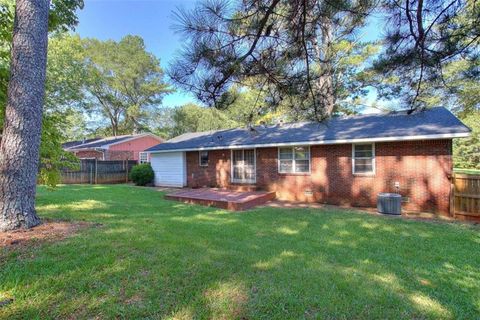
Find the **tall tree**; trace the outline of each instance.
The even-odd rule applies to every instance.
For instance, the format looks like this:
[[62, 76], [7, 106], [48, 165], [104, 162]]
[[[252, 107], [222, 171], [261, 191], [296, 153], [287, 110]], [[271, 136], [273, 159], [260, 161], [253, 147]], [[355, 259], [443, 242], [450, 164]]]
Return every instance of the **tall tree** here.
[[152, 114], [158, 110], [164, 95], [171, 91], [167, 84], [163, 81], [163, 71], [160, 65], [160, 61], [152, 54], [146, 51], [142, 37], [128, 35], [118, 42], [112, 41], [101, 41], [94, 39], [85, 40], [87, 66], [90, 71], [90, 79], [87, 89], [94, 99], [91, 105], [93, 110], [109, 120], [112, 134], [116, 135], [126, 131], [137, 132], [145, 128], [145, 123]]
[[[14, 12], [15, 8], [15, 0], [0, 0], [0, 87], [0, 107], [3, 109], [0, 113], [0, 124], [3, 119], [3, 115], [6, 102], [8, 82], [9, 78], [10, 58], [12, 45]], [[50, 2], [49, 19], [49, 33], [54, 34], [61, 33], [71, 29], [79, 22], [76, 13], [77, 9], [83, 8], [83, 0], [53, 0]]]
[[466, 125], [470, 127], [472, 131], [470, 137], [463, 139], [455, 139], [453, 146], [453, 153], [454, 165], [456, 168], [475, 169], [480, 169], [480, 110], [476, 110], [478, 111], [473, 111], [467, 114], [463, 115], [462, 120]]
[[338, 93], [343, 85], [343, 81], [336, 81], [337, 76], [341, 74], [337, 68], [342, 55], [335, 46], [345, 40], [357, 45], [356, 30], [364, 25], [366, 17], [374, 5], [374, 1], [366, 0], [354, 0], [327, 2], [318, 0], [258, 1], [219, 1], [202, 2], [192, 11], [178, 11], [179, 29], [185, 36], [187, 44], [180, 58], [173, 63], [168, 74], [181, 87], [195, 92], [201, 101], [217, 106], [220, 97], [229, 90], [232, 84], [242, 82], [253, 77], [260, 79], [264, 90], [268, 90], [272, 105], [277, 105], [286, 99], [292, 99], [291, 104], [307, 117], [318, 120], [329, 116], [336, 110]]
[[211, 108], [202, 107], [194, 104], [187, 104], [183, 106], [175, 108], [171, 116], [172, 122], [174, 125], [170, 131], [170, 136], [172, 137], [189, 132], [197, 132], [232, 128], [240, 125], [236, 122], [228, 117], [223, 111]]
[[233, 85], [221, 98], [218, 103], [219, 109], [227, 116], [234, 121], [240, 126], [246, 126], [259, 124], [261, 122], [266, 120], [265, 116], [268, 114], [272, 116], [269, 122], [273, 121], [274, 115], [279, 115], [281, 110], [280, 106], [271, 109], [267, 94], [261, 90], [257, 90], [259, 84], [254, 81], [248, 81], [252, 82], [248, 87], [244, 86]]
[[[50, 35], [47, 62], [46, 90], [40, 150], [40, 174], [39, 181], [50, 186], [55, 186], [59, 180], [59, 170], [66, 165], [64, 160], [70, 158], [71, 154], [64, 152], [61, 144], [67, 137], [72, 120], [76, 122], [72, 115], [79, 112], [78, 106], [81, 101], [81, 87], [77, 86], [83, 77], [83, 69], [79, 57], [81, 50], [79, 38], [62, 35], [65, 30], [72, 29], [78, 21], [75, 13], [78, 8], [82, 8], [83, 0], [53, 0], [50, 5], [49, 18], [49, 31]], [[0, 0], [0, 16], [2, 23], [0, 27], [0, 132], [3, 131], [3, 122], [5, 111], [10, 68], [10, 54], [12, 45], [13, 29], [13, 21], [15, 5], [14, 0]], [[68, 166], [74, 165], [74, 161], [67, 161]]]
[[36, 178], [38, 169], [40, 138], [42, 123], [42, 111], [45, 86], [47, 52], [49, 0], [17, 0], [15, 10], [15, 17], [13, 33], [10, 79], [8, 86], [8, 97], [3, 135], [0, 147], [0, 231], [10, 230], [22, 227], [29, 228], [41, 223], [35, 211]]
[[[448, 83], [444, 77], [444, 68], [457, 60], [469, 61], [475, 65], [479, 58], [480, 30], [480, 7], [475, 0], [451, 0], [447, 1], [427, 0], [385, 0], [383, 4], [383, 11], [386, 17], [386, 25], [385, 48], [375, 65], [376, 70], [380, 72], [386, 80], [386, 86], [380, 86], [381, 94], [388, 97], [400, 98], [400, 102], [414, 110], [419, 107], [428, 107], [431, 102], [430, 98], [433, 86], [438, 89], [447, 89]], [[474, 77], [478, 82], [478, 65], [477, 71], [463, 76]]]

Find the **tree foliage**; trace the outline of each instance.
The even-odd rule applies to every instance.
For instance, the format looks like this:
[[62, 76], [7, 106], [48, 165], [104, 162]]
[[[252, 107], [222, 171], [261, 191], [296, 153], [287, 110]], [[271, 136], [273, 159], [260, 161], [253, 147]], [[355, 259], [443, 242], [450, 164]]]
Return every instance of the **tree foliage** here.
[[169, 135], [172, 137], [180, 135], [189, 132], [197, 132], [215, 130], [238, 127], [239, 123], [229, 118], [223, 111], [212, 108], [207, 108], [192, 104], [186, 104], [186, 105], [173, 109], [171, 115], [171, 120], [174, 125], [171, 127]]
[[[11, 47], [15, 4], [15, 0], [0, 0], [0, 80], [0, 106], [4, 106], [6, 99], [6, 92], [9, 78], [10, 56]], [[52, 0], [50, 4], [49, 21], [49, 30], [52, 34], [64, 32], [73, 29], [78, 23], [78, 18], [76, 14], [77, 9], [82, 9], [84, 5], [83, 0]]]
[[448, 89], [448, 81], [445, 77], [445, 68], [460, 60], [467, 61], [472, 64], [474, 72], [462, 74], [466, 77], [474, 77], [478, 82], [478, 48], [480, 37], [480, 8], [475, 0], [453, 0], [447, 1], [425, 0], [385, 0], [381, 11], [387, 16], [386, 27], [385, 48], [375, 65], [376, 70], [389, 80], [384, 81], [386, 84], [381, 92], [385, 96], [399, 98], [401, 103], [408, 106], [412, 109], [419, 107], [428, 107], [433, 102], [429, 100], [433, 87], [438, 90]]
[[223, 114], [240, 126], [244, 127], [262, 123], [271, 123], [287, 116], [290, 110], [286, 107], [285, 103], [281, 103], [273, 107], [271, 104], [271, 100], [266, 91], [262, 90], [262, 84], [255, 78], [245, 80], [245, 85], [240, 85], [234, 84], [219, 99], [216, 109], [221, 110]]
[[[274, 1], [206, 1], [199, 4], [194, 10], [176, 12], [179, 21], [178, 30], [185, 36], [186, 45], [181, 57], [172, 64], [169, 74], [176, 84], [185, 89], [195, 92], [200, 100], [218, 107], [219, 98], [229, 90], [234, 83], [243, 83], [253, 77], [259, 80], [260, 87], [256, 89], [268, 92], [272, 106], [280, 105], [283, 100], [290, 100], [287, 104], [300, 110], [307, 118], [322, 119], [332, 114], [338, 105], [337, 99], [350, 90], [354, 96], [361, 86], [345, 84], [341, 65], [345, 55], [363, 45], [355, 38], [355, 31], [365, 24], [365, 19], [375, 2], [368, 0], [332, 2], [314, 0], [300, 1]], [[351, 84], [353, 78], [349, 77]]]
[[463, 117], [462, 121], [468, 126], [472, 129], [471, 137], [463, 139], [458, 139], [454, 140], [453, 152], [454, 164], [455, 168], [480, 169], [480, 111], [474, 111]]
[[42, 135], [40, 147], [40, 157], [41, 161], [38, 180], [49, 187], [53, 188], [60, 182], [61, 174], [61, 169], [65, 168], [74, 169], [78, 168], [78, 159], [71, 153], [63, 151], [62, 142], [65, 138], [64, 132], [69, 127], [69, 123], [65, 121], [62, 114], [51, 113], [43, 117], [42, 130]]
[[478, 76], [474, 75], [480, 71], [480, 60], [471, 61], [464, 59], [459, 59], [446, 64], [442, 68], [442, 80], [436, 79], [429, 80], [424, 83], [425, 87], [417, 98], [427, 107], [442, 105], [447, 107], [459, 117], [462, 119], [473, 113], [480, 111], [480, 97], [478, 93], [480, 89], [480, 82]]
[[72, 135], [72, 130], [78, 123], [75, 118], [81, 113], [84, 107], [84, 95], [81, 85], [86, 78], [86, 73], [82, 63], [82, 52], [81, 41], [78, 36], [71, 36], [64, 34], [58, 34], [49, 38], [44, 107], [40, 154], [41, 163], [39, 180], [48, 186], [53, 187], [60, 182], [60, 170], [64, 168], [75, 168], [79, 162], [71, 153], [63, 151], [62, 142], [70, 138], [82, 136], [81, 129]]
[[90, 110], [109, 120], [111, 129], [111, 134], [115, 135], [125, 132], [137, 132], [145, 129], [147, 121], [158, 108], [161, 103], [163, 96], [172, 91], [163, 80], [163, 71], [160, 65], [160, 61], [152, 54], [146, 51], [142, 37], [128, 35], [117, 42], [111, 40], [107, 41], [102, 41], [95, 39], [84, 39], [86, 65], [89, 75], [86, 87], [89, 94], [93, 99], [90, 104]]
[[[76, 163], [67, 160], [66, 164], [62, 164], [63, 159], [70, 159], [70, 154], [63, 152], [61, 142], [65, 139], [64, 132], [69, 125], [66, 116], [72, 113], [71, 105], [77, 102], [80, 92], [73, 83], [80, 80], [80, 70], [78, 66], [72, 65], [72, 57], [76, 49], [73, 42], [66, 42], [51, 36], [49, 43], [46, 82], [42, 131], [40, 150], [40, 166], [41, 180], [52, 187], [58, 182], [59, 170], [63, 165], [71, 166]], [[10, 58], [13, 24], [13, 16], [15, 5], [14, 0], [0, 0], [0, 47], [0, 128], [3, 128], [3, 121], [6, 103], [6, 95], [9, 78]], [[83, 0], [53, 0], [50, 5], [49, 22], [49, 31], [52, 36], [73, 28], [78, 22], [76, 14], [77, 9], [83, 8]], [[76, 68], [76, 73], [72, 70]]]

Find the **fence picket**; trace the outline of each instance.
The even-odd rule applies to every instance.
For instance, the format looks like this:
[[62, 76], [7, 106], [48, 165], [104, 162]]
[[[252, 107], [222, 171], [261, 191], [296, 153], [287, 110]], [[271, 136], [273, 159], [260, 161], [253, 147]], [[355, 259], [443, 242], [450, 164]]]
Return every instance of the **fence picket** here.
[[132, 167], [138, 163], [134, 160], [115, 160], [105, 161], [93, 159], [82, 159], [80, 165], [80, 170], [75, 171], [67, 170], [62, 171], [61, 176], [61, 180], [63, 184], [100, 184], [123, 183], [128, 183], [129, 179], [128, 174]]
[[480, 175], [461, 174], [455, 173], [452, 178], [453, 188], [453, 210], [455, 215], [459, 215], [476, 219], [480, 219]]

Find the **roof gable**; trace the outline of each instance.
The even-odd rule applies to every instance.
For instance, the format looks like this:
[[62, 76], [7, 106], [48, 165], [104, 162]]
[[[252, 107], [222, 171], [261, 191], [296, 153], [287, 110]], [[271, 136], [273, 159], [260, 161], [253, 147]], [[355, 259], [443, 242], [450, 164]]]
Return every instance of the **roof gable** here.
[[90, 139], [86, 139], [74, 141], [70, 141], [62, 144], [62, 147], [65, 149], [70, 148], [84, 144], [91, 143], [95, 141], [101, 140], [103, 138], [92, 138]]
[[153, 137], [157, 139], [161, 142], [164, 140], [159, 137], [149, 133], [144, 134], [128, 135], [109, 137], [97, 139], [93, 141], [74, 145], [70, 147], [63, 147], [68, 150], [91, 149], [97, 148], [104, 149], [108, 149], [109, 146], [124, 142], [133, 140], [149, 136]]

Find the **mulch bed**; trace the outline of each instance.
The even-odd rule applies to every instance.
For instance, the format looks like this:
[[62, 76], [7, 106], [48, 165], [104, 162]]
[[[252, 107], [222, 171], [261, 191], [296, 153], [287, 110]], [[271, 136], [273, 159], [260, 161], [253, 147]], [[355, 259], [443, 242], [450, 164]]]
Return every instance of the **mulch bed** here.
[[0, 232], [0, 249], [27, 245], [32, 242], [41, 241], [55, 241], [62, 240], [76, 233], [81, 229], [92, 226], [92, 223], [82, 222], [54, 221], [55, 220], [44, 220], [41, 224], [30, 229], [23, 229], [12, 231]]

